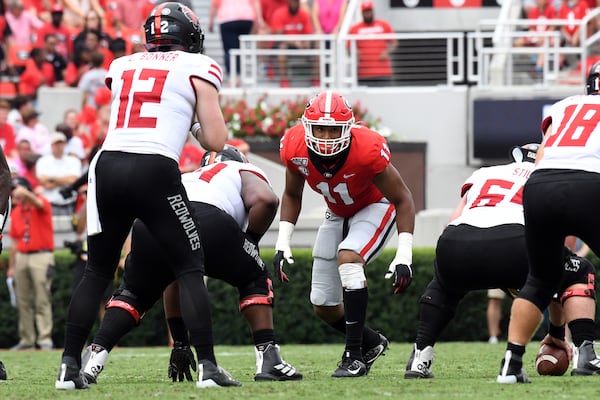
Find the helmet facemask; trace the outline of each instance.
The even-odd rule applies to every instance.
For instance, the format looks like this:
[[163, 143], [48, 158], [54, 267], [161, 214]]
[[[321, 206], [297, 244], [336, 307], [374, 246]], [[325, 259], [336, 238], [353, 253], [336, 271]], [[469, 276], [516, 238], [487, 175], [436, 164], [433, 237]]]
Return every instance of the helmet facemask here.
[[[332, 92], [328, 91], [319, 94], [312, 99], [308, 104], [301, 120], [305, 131], [305, 141], [309, 149], [321, 156], [326, 157], [331, 157], [339, 154], [348, 148], [350, 145], [351, 136], [350, 131], [355, 121], [351, 106], [343, 96]], [[314, 126], [333, 126], [341, 128], [340, 137], [331, 139], [318, 138], [314, 134]]]

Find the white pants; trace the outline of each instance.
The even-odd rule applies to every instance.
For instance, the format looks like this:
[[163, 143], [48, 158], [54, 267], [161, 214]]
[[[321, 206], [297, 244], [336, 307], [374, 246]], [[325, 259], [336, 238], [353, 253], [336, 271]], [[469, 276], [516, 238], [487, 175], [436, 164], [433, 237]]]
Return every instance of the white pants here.
[[312, 304], [322, 306], [334, 306], [342, 303], [342, 287], [338, 270], [338, 264], [337, 255], [340, 250], [350, 250], [360, 255], [364, 263], [368, 264], [380, 254], [386, 243], [394, 233], [395, 221], [395, 209], [386, 199], [380, 202], [372, 204], [357, 212], [354, 216], [347, 218], [340, 217], [327, 210], [324, 221], [319, 228], [313, 249], [313, 264], [310, 299]]

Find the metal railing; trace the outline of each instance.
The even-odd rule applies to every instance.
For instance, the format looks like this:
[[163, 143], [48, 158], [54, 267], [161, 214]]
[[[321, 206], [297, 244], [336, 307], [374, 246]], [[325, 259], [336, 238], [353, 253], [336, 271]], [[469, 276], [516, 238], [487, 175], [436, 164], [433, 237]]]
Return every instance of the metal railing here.
[[[243, 35], [240, 38], [240, 48], [230, 52], [230, 62], [232, 74], [229, 79], [229, 85], [248, 89], [266, 86], [277, 76], [288, 76], [292, 82], [300, 76], [303, 85], [309, 76], [311, 81], [318, 81], [320, 87], [354, 88], [358, 87], [358, 58], [357, 43], [362, 40], [374, 40], [374, 36], [353, 35]], [[440, 65], [435, 65], [436, 73], [444, 76], [434, 81], [436, 85], [452, 85], [465, 82], [465, 59], [464, 32], [441, 32], [425, 33], [401, 33], [376, 35], [377, 40], [395, 40], [405, 43], [412, 41], [438, 41], [443, 44], [442, 49], [436, 48], [435, 51], [443, 52], [443, 60]], [[300, 49], [280, 49], [278, 43], [300, 41], [313, 43], [310, 48]], [[293, 71], [279, 71], [277, 61], [278, 56], [288, 57], [288, 69], [297, 68]], [[392, 56], [392, 65], [405, 61], [401, 58], [406, 56], [405, 49], [400, 48]], [[402, 86], [401, 70], [395, 69], [394, 80], [397, 86]], [[427, 71], [424, 70], [420, 79], [427, 81]], [[239, 56], [240, 74], [237, 77], [236, 68]], [[317, 73], [311, 73], [315, 66], [319, 67]], [[418, 62], [422, 63], [427, 60], [416, 60], [418, 69]], [[269, 68], [273, 69], [269, 80]], [[427, 49], [418, 48], [425, 53]], [[296, 62], [290, 62], [293, 57]]]
[[[548, 86], [584, 82], [588, 67], [585, 62], [593, 47], [600, 41], [600, 31], [588, 36], [588, 22], [600, 16], [600, 7], [592, 10], [580, 21], [557, 19], [543, 20], [544, 25], [559, 27], [568, 24], [578, 24], [581, 45], [577, 47], [561, 46], [559, 30], [532, 32], [527, 30], [529, 26], [542, 24], [539, 20], [511, 19], [505, 12], [499, 20], [484, 19], [473, 32], [426, 32], [383, 34], [376, 37], [382, 40], [396, 40], [399, 44], [391, 59], [394, 74], [391, 86], [451, 86], [459, 84], [473, 84], [484, 87], [497, 86], [526, 85]], [[250, 89], [279, 86], [278, 77], [289, 76], [293, 87], [310, 87], [359, 88], [357, 43], [362, 40], [373, 40], [373, 36], [353, 35], [341, 33], [336, 35], [241, 35], [240, 48], [230, 52], [230, 62], [232, 74], [229, 78], [229, 86]], [[278, 43], [297, 40], [311, 42], [311, 47], [303, 49], [280, 49]], [[516, 46], [515, 40], [536, 37], [540, 46]], [[278, 56], [288, 57], [288, 71], [279, 71]], [[560, 69], [564, 59], [571, 60], [570, 69], [563, 74]], [[536, 57], [544, 57], [540, 71], [534, 71]], [[236, 74], [236, 64], [240, 62], [240, 76]], [[577, 63], [584, 66], [577, 71]]]
[[[575, 78], [573, 83], [584, 83], [588, 67], [586, 61], [593, 47], [600, 39], [600, 31], [588, 36], [588, 24], [600, 15], [600, 7], [589, 11], [583, 19], [576, 21], [565, 19], [546, 19], [542, 21], [535, 19], [486, 19], [481, 21], [476, 31], [467, 34], [468, 42], [467, 56], [471, 58], [467, 61], [468, 68], [467, 79], [481, 86], [488, 86], [528, 84], [534, 84], [544, 86], [561, 85], [560, 65], [562, 60], [569, 59], [575, 63], [580, 63], [581, 67], [577, 70], [577, 65], [570, 66], [571, 78]], [[580, 45], [576, 47], [560, 45], [561, 38], [559, 28], [565, 25], [575, 25], [579, 26]], [[540, 57], [545, 57], [539, 79], [522, 79], [529, 71], [519, 71], [519, 58], [524, 65], [532, 66], [531, 58]], [[520, 47], [515, 45], [515, 39], [537, 38], [541, 45]], [[530, 26], [543, 25], [556, 27], [556, 30], [532, 32], [528, 30]]]

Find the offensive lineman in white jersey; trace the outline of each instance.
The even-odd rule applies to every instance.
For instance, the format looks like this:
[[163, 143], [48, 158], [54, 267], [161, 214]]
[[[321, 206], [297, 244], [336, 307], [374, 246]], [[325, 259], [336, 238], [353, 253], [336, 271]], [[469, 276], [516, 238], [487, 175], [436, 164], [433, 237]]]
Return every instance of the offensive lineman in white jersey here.
[[[112, 91], [111, 114], [107, 136], [102, 147], [91, 162], [88, 183], [87, 223], [88, 229], [88, 264], [81, 282], [74, 291], [67, 315], [64, 349], [59, 373], [55, 385], [56, 389], [83, 389], [88, 387], [84, 376], [80, 373], [82, 349], [96, 318], [98, 303], [107, 284], [114, 276], [123, 243], [136, 218], [142, 220], [167, 253], [175, 276], [180, 283], [183, 317], [190, 332], [190, 340], [199, 356], [216, 364], [213, 348], [208, 293], [204, 284], [204, 257], [197, 225], [190, 213], [188, 200], [178, 167], [178, 159], [193, 121], [197, 119], [202, 126], [202, 130], [192, 127], [192, 132], [202, 132], [197, 138], [202, 146], [208, 150], [221, 151], [227, 138], [227, 129], [221, 112], [218, 95], [222, 81], [221, 69], [215, 61], [202, 54], [204, 36], [196, 17], [190, 9], [175, 1], [158, 5], [151, 11], [144, 25], [148, 52], [121, 57], [112, 63], [106, 76], [106, 84]], [[138, 321], [140, 317], [122, 301], [111, 301], [106, 307], [120, 313], [129, 314]]]
[[[424, 379], [433, 378], [431, 367], [434, 357], [433, 347], [445, 328], [454, 316], [458, 304], [469, 291], [499, 287], [513, 293], [524, 285], [528, 270], [527, 254], [524, 233], [524, 224], [521, 194], [524, 185], [534, 168], [535, 155], [539, 145], [531, 144], [513, 148], [511, 153], [514, 163], [482, 168], [476, 171], [466, 180], [461, 189], [461, 199], [448, 225], [437, 242], [434, 277], [421, 297], [417, 337], [405, 371], [405, 379]], [[567, 274], [558, 291], [561, 296], [566, 289], [579, 288], [587, 289], [589, 274], [594, 275], [594, 267], [589, 261], [570, 255], [581, 267]], [[589, 296], [583, 299], [573, 297], [569, 302], [588, 302], [594, 306], [594, 299]]]
[[[600, 254], [600, 214], [597, 209], [600, 199], [600, 63], [594, 63], [589, 72], [586, 85], [586, 95], [570, 96], [552, 105], [547, 116], [541, 124], [544, 139], [537, 158], [537, 166], [523, 189], [523, 202], [525, 221], [525, 231], [530, 268], [526, 283], [512, 305], [506, 352], [497, 379], [498, 383], [522, 383], [528, 381], [522, 378], [522, 360], [526, 346], [542, 318], [542, 312], [550, 302], [563, 274], [562, 263], [562, 252], [565, 236], [572, 235], [578, 237], [590, 247], [594, 253]], [[553, 344], [568, 349], [568, 344], [563, 340], [554, 339]]]
[[[204, 155], [200, 170], [182, 175], [182, 179], [191, 203], [192, 215], [203, 222], [199, 227], [205, 252], [206, 275], [227, 282], [238, 289], [240, 311], [250, 326], [255, 347], [257, 371], [254, 380], [259, 381], [281, 381], [302, 379], [302, 374], [282, 359], [275, 338], [272, 313], [274, 297], [271, 277], [258, 253], [258, 242], [271, 224], [276, 213], [279, 201], [263, 170], [245, 161], [245, 157], [235, 148], [227, 145], [221, 153], [209, 152]], [[138, 220], [134, 225], [132, 233], [132, 246], [134, 250], [127, 258], [123, 285], [115, 294], [115, 298], [123, 300], [140, 313], [146, 312], [160, 297], [164, 290], [174, 279], [172, 272], [163, 266], [171, 263], [142, 222]], [[96, 349], [83, 369], [88, 380], [95, 381], [104, 366], [109, 352], [122, 336], [136, 325], [136, 320], [122, 314], [118, 324], [102, 324], [90, 347]], [[178, 302], [170, 293], [165, 296], [165, 310], [175, 344], [171, 355], [169, 374], [173, 380], [191, 379], [190, 367], [195, 369], [194, 357], [188, 346], [187, 332], [170, 323], [179, 311]], [[208, 376], [203, 379], [215, 386], [230, 386], [218, 376]], [[121, 297], [123, 292], [129, 292], [135, 295], [128, 298]], [[112, 317], [113, 309], [107, 309], [107, 318]], [[173, 289], [171, 284], [167, 293]]]

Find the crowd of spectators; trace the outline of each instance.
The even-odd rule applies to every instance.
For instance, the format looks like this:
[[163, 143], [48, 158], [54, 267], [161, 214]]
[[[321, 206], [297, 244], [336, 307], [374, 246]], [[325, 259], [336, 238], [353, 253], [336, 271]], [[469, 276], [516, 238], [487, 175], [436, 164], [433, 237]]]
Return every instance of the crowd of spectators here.
[[91, 62], [99, 57], [96, 53], [103, 54], [102, 68], [107, 69], [113, 59], [124, 54], [143, 50], [143, 21], [148, 13], [155, 4], [156, 0], [52, 0], [48, 1], [34, 0], [2, 0], [0, 4], [0, 76], [3, 82], [3, 95], [8, 89], [7, 81], [14, 84], [14, 93], [27, 95], [35, 99], [37, 91], [41, 86], [64, 86], [77, 87], [81, 78], [87, 70], [92, 68]]
[[[522, 17], [533, 22], [526, 28], [528, 35], [516, 38], [514, 44], [519, 47], [528, 47], [555, 46], [555, 39], [559, 47], [579, 47], [581, 43], [581, 34], [580, 30], [581, 22], [591, 10], [597, 7], [600, 3], [596, 0], [524, 0], [522, 12]], [[544, 63], [544, 54], [540, 53], [534, 56], [533, 60], [535, 64], [531, 74], [536, 78], [540, 78]], [[587, 37], [591, 36], [600, 29], [600, 19], [594, 17], [587, 25]], [[562, 54], [559, 58], [560, 68], [564, 69], [574, 66], [574, 60]], [[563, 25], [548, 24], [547, 21], [552, 19], [572, 21]], [[554, 31], [558, 32], [557, 40], [553, 37], [544, 37], [547, 33]], [[594, 64], [593, 59], [588, 65]]]

